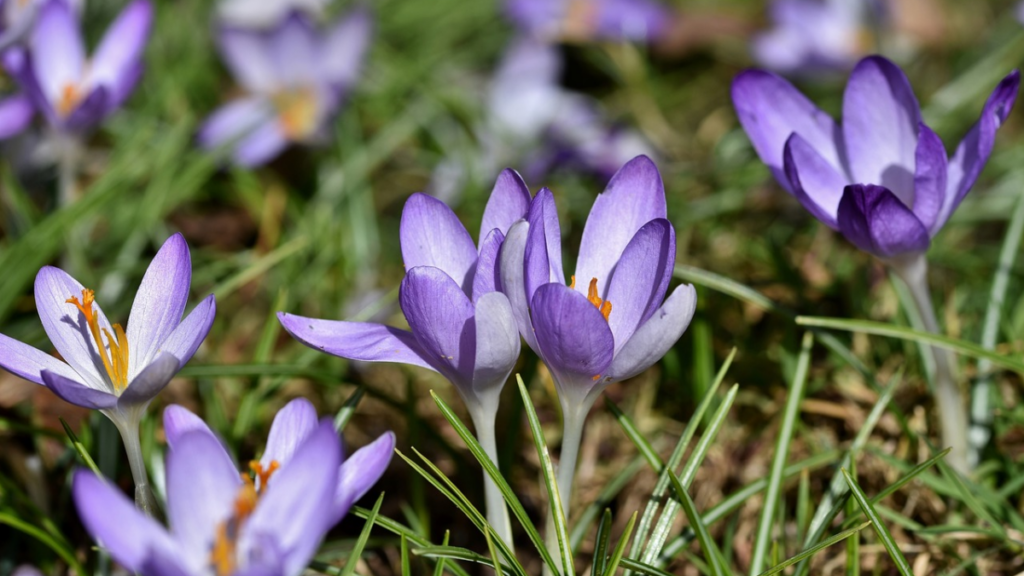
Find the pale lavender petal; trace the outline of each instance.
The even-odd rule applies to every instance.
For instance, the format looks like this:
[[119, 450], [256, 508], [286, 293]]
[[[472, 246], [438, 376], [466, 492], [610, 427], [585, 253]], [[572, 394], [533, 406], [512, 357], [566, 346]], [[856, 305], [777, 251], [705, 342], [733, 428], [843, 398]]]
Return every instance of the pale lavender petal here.
[[475, 307], [475, 328], [476, 346], [472, 382], [478, 401], [482, 403], [493, 402], [493, 408], [497, 408], [498, 396], [516, 363], [520, 352], [520, 341], [518, 329], [511, 306], [506, 296], [499, 292], [491, 292], [480, 298]]
[[783, 155], [785, 143], [793, 133], [797, 133], [831, 165], [842, 173], [844, 165], [841, 161], [840, 146], [842, 137], [839, 127], [831, 117], [819, 109], [787, 81], [775, 74], [757, 69], [742, 72], [733, 81], [731, 92], [733, 103], [738, 117], [759, 156], [784, 188], [792, 192], [783, 169]]
[[257, 127], [269, 121], [274, 121], [274, 113], [272, 105], [269, 101], [261, 97], [250, 97], [232, 101], [215, 110], [202, 124], [197, 135], [197, 139], [202, 148], [213, 149], [240, 138]]
[[166, 240], [151, 262], [140, 284], [130, 311], [126, 332], [130, 345], [129, 374], [132, 378], [143, 368], [149, 365], [171, 333], [175, 330], [181, 321], [188, 297], [191, 281], [191, 260], [188, 246], [181, 234], [175, 234]]
[[150, 32], [153, 16], [153, 6], [148, 0], [136, 0], [124, 8], [116, 20], [111, 24], [89, 62], [88, 75], [93, 85], [107, 86], [112, 101], [119, 103], [126, 99], [138, 77], [138, 70]]
[[281, 87], [271, 52], [270, 42], [266, 34], [243, 28], [224, 26], [218, 29], [216, 33], [217, 44], [224, 62], [236, 80], [251, 93], [268, 96]]
[[500, 136], [511, 137], [520, 142], [531, 142], [541, 135], [561, 111], [566, 91], [558, 84], [562, 66], [562, 58], [556, 45], [532, 36], [523, 36], [511, 42], [500, 63], [488, 90], [487, 109], [492, 124]]
[[[148, 576], [193, 576], [194, 573], [188, 567], [183, 565], [184, 559], [181, 555], [180, 551], [174, 550], [167, 551], [159, 549], [151, 549], [147, 555], [145, 560], [136, 573]], [[239, 576], [237, 572], [232, 576]]]
[[852, 182], [879, 185], [887, 188], [908, 206], [913, 203], [915, 155], [918, 139], [917, 130], [921, 120], [919, 105], [907, 78], [899, 67], [881, 56], [870, 56], [860, 61], [851, 73], [843, 98], [843, 133]]
[[349, 16], [338, 21], [333, 27], [326, 31], [321, 47], [320, 66], [324, 78], [334, 85], [342, 88], [352, 86], [358, 78], [373, 31], [373, 23], [369, 11], [364, 8], [357, 8]]
[[35, 113], [35, 109], [29, 97], [23, 94], [17, 94], [4, 99], [0, 100], [0, 139], [6, 139], [21, 133], [30, 123]]
[[434, 198], [417, 192], [408, 198], [403, 209], [400, 227], [400, 240], [403, 259], [406, 271], [421, 266], [430, 266], [441, 270], [449, 276], [467, 293], [471, 291], [474, 269], [477, 258], [477, 251], [472, 239], [458, 218], [446, 204]]
[[940, 138], [926, 125], [922, 122], [919, 127], [919, 139], [916, 151], [916, 163], [914, 183], [915, 190], [912, 208], [914, 213], [933, 237], [942, 226], [935, 226], [946, 195], [947, 185], [948, 161], [944, 146]]
[[531, 205], [527, 219], [530, 225], [525, 249], [524, 264], [526, 298], [530, 299], [539, 286], [552, 282], [561, 283], [565, 282], [562, 264], [560, 228], [556, 205], [551, 191], [545, 188], [540, 191]]
[[838, 210], [838, 228], [848, 240], [862, 250], [883, 258], [909, 253], [924, 253], [930, 245], [930, 237], [927, 230], [910, 209], [888, 189], [873, 185], [851, 185], [846, 188]]
[[278, 313], [278, 318], [285, 330], [300, 342], [309, 347], [337, 356], [354, 360], [370, 362], [393, 362], [413, 365], [437, 371], [437, 369], [428, 358], [428, 354], [410, 332], [379, 324], [316, 319], [284, 313]]
[[576, 290], [586, 296], [590, 280], [597, 277], [599, 294], [607, 294], [608, 284], [613, 270], [628, 243], [642, 226], [654, 219], [667, 217], [665, 194], [662, 181], [656, 165], [647, 156], [638, 156], [623, 166], [610, 181], [604, 192], [597, 197], [590, 212], [583, 232], [576, 269]]
[[639, 327], [661, 306], [671, 278], [675, 262], [675, 234], [672, 226], [666, 219], [656, 219], [641, 227], [625, 249], [609, 283], [607, 300], [612, 306], [608, 322], [615, 340], [615, 350], [617, 354]]
[[260, 460], [265, 469], [274, 461], [283, 466], [288, 462], [297, 449], [316, 429], [318, 422], [316, 410], [310, 402], [303, 398], [296, 398], [290, 402], [275, 415], [269, 434], [264, 453]]
[[501, 230], [495, 228], [485, 235], [480, 244], [480, 249], [475, 272], [473, 276], [473, 284], [472, 295], [474, 302], [478, 301], [482, 295], [501, 290], [500, 271], [498, 259], [502, 244], [504, 240], [504, 235]]
[[118, 402], [123, 407], [147, 403], [166, 386], [178, 371], [180, 367], [178, 358], [169, 352], [162, 352], [147, 366], [143, 367], [139, 372], [129, 383], [120, 396]]
[[48, 371], [72, 380], [78, 379], [79, 375], [70, 366], [54, 357], [26, 344], [0, 333], [0, 366], [13, 374], [37, 384], [44, 384], [42, 377], [42, 371]]
[[118, 402], [118, 397], [110, 393], [90, 387], [75, 380], [44, 370], [41, 374], [44, 385], [65, 401], [78, 406], [91, 409], [107, 409], [116, 406]]
[[181, 547], [185, 560], [196, 573], [206, 565], [218, 525], [228, 519], [233, 512], [235, 501], [242, 483], [239, 473], [230, 460], [224, 457], [224, 448], [213, 435], [203, 432], [190, 432], [178, 438], [174, 448], [167, 453], [166, 471], [167, 493], [167, 514], [170, 530]]
[[560, 394], [574, 403], [580, 403], [606, 373], [612, 361], [614, 353], [614, 340], [608, 324], [600, 312], [580, 293], [561, 284], [551, 283], [540, 287], [533, 298], [531, 307], [539, 354], [552, 372]]
[[34, 75], [46, 100], [53, 105], [59, 101], [66, 87], [75, 87], [80, 83], [85, 62], [85, 50], [78, 21], [69, 4], [61, 0], [48, 0], [40, 10], [28, 42], [29, 50], [32, 55], [32, 66]]
[[594, 25], [598, 37], [611, 40], [629, 40], [647, 42], [652, 41], [664, 35], [668, 29], [668, 24], [671, 20], [671, 14], [667, 8], [649, 0], [603, 0], [599, 5]]
[[502, 245], [499, 256], [499, 268], [502, 290], [509, 299], [520, 335], [524, 338], [532, 350], [537, 350], [536, 339], [531, 322], [531, 318], [526, 287], [524, 259], [530, 226], [527, 221], [520, 221], [512, 226]]
[[351, 505], [363, 497], [385, 472], [393, 455], [395, 446], [395, 433], [389, 431], [383, 434], [373, 442], [359, 449], [342, 463], [339, 470], [339, 479], [335, 499], [337, 521], [341, 519]]
[[194, 432], [204, 433], [216, 437], [214, 433], [200, 417], [182, 406], [173, 403], [163, 410], [163, 427], [168, 446], [172, 451], [178, 442], [184, 435]]
[[568, 2], [561, 0], [507, 0], [505, 6], [508, 16], [521, 28], [536, 35], [549, 35], [557, 33], [566, 14]]
[[693, 317], [696, 306], [696, 291], [692, 285], [680, 285], [673, 291], [665, 302], [633, 335], [615, 356], [606, 378], [607, 382], [621, 381], [639, 374], [662, 358], [684, 333]]
[[784, 168], [792, 193], [813, 216], [833, 229], [837, 229], [836, 214], [843, 190], [849, 183], [844, 175], [839, 172], [830, 164], [798, 134], [794, 133], [786, 142], [784, 154]]
[[70, 133], [80, 133], [87, 132], [95, 127], [106, 117], [110, 110], [110, 94], [107, 88], [103, 86], [97, 86], [87, 96], [72, 108], [70, 114], [63, 118], [59, 118], [55, 125], [63, 131]]
[[483, 249], [483, 240], [492, 230], [497, 229], [506, 234], [513, 223], [525, 217], [530, 207], [531, 201], [531, 193], [521, 176], [515, 171], [511, 169], [505, 169], [499, 175], [487, 203], [482, 219], [479, 237], [481, 241], [481, 253]]
[[414, 335], [427, 356], [452, 383], [461, 387], [472, 383], [475, 344], [474, 309], [473, 304], [454, 280], [440, 269], [429, 266], [419, 266], [409, 270], [400, 287], [399, 298], [400, 305]]
[[178, 359], [180, 368], [186, 364], [194, 354], [209, 332], [216, 314], [215, 296], [211, 294], [198, 304], [177, 326], [160, 345], [158, 351], [170, 353]]
[[278, 81], [286, 87], [308, 86], [316, 84], [320, 79], [318, 73], [321, 55], [318, 50], [318, 34], [309, 19], [299, 12], [292, 12], [270, 35], [268, 48]]
[[113, 485], [85, 470], [75, 470], [72, 491], [79, 518], [88, 531], [111, 555], [122, 567], [130, 572], [140, 572], [148, 558], [154, 551], [169, 552], [176, 550], [175, 544], [163, 527], [137, 509], [135, 505]]
[[270, 161], [289, 145], [290, 139], [283, 129], [278, 119], [274, 117], [258, 125], [237, 143], [232, 158], [237, 165], [249, 168], [257, 167]]

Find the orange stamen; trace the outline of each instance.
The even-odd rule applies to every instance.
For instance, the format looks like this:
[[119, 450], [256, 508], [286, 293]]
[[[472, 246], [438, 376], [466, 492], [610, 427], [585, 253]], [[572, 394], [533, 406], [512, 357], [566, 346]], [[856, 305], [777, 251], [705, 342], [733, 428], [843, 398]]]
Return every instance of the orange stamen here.
[[[279, 461], [273, 460], [265, 469], [260, 462], [254, 460], [249, 463], [250, 473], [243, 472], [241, 476], [243, 483], [239, 490], [234, 503], [233, 515], [218, 526], [210, 554], [210, 563], [217, 576], [229, 576], [237, 569], [237, 545], [241, 527], [255, 511], [259, 499], [266, 490], [269, 479], [280, 467]], [[258, 479], [259, 485], [255, 485]]]
[[598, 281], [597, 278], [592, 278], [588, 288], [588, 300], [599, 310], [606, 321], [608, 321], [612, 309], [612, 305], [610, 302], [603, 300], [599, 297], [597, 285]]
[[82, 95], [77, 86], [69, 83], [64, 85], [61, 91], [60, 97], [56, 105], [58, 115], [62, 117], [67, 117], [80, 102]]
[[[67, 299], [66, 303], [72, 304], [82, 313], [91, 334], [101, 360], [115, 391], [119, 393], [127, 387], [128, 382], [129, 348], [126, 334], [121, 325], [115, 323], [112, 327], [116, 336], [112, 336], [109, 330], [100, 327], [93, 306], [95, 299], [94, 291], [89, 289], [83, 289], [81, 302], [77, 297], [73, 296]], [[107, 343], [104, 345], [103, 336], [105, 334]]]
[[273, 98], [282, 130], [288, 138], [295, 140], [307, 136], [316, 128], [317, 110], [317, 101], [315, 91], [307, 88], [281, 92]]

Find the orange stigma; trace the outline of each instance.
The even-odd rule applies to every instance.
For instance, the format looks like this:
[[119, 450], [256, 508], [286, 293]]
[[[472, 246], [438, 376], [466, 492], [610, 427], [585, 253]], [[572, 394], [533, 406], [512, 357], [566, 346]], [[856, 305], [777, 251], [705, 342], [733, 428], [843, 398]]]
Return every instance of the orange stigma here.
[[[116, 338], [105, 328], [100, 328], [93, 306], [95, 297], [93, 289], [82, 289], [82, 302], [75, 295], [67, 299], [66, 303], [73, 304], [82, 314], [85, 319], [102, 362], [110, 380], [114, 387], [116, 393], [120, 393], [128, 386], [129, 347], [126, 334], [120, 324], [113, 324], [113, 328]], [[107, 345], [102, 341], [105, 334]]]
[[281, 467], [275, 459], [264, 469], [261, 463], [255, 460], [248, 463], [251, 474], [244, 472], [241, 475], [243, 483], [239, 490], [234, 503], [233, 514], [217, 527], [214, 542], [210, 552], [210, 563], [217, 576], [230, 576], [237, 569], [237, 548], [241, 527], [254, 512], [260, 497], [266, 491], [269, 478]]
[[[601, 299], [598, 294], [598, 290], [597, 286], [598, 280], [597, 278], [592, 278], [589, 284], [587, 298], [601, 313], [605, 320], [608, 321], [612, 308], [612, 303]], [[569, 287], [574, 289], [576, 280], [575, 275], [571, 276], [571, 282]]]
[[287, 137], [294, 140], [307, 136], [316, 129], [317, 111], [317, 100], [315, 91], [310, 88], [302, 88], [278, 93], [273, 99], [274, 104], [282, 130]]
[[82, 97], [81, 92], [75, 84], [69, 83], [64, 85], [61, 91], [59, 100], [56, 105], [56, 109], [59, 116], [63, 117], [67, 117], [79, 103]]

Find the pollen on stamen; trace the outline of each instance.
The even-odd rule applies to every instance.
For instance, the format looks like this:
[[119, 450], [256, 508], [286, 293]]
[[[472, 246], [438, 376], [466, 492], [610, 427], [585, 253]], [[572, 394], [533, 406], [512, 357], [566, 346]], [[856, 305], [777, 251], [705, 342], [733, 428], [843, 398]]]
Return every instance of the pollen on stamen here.
[[592, 278], [588, 288], [588, 300], [599, 310], [606, 321], [608, 321], [611, 311], [612, 305], [609, 301], [603, 300], [599, 297], [598, 288], [597, 286], [598, 280], [597, 278]]

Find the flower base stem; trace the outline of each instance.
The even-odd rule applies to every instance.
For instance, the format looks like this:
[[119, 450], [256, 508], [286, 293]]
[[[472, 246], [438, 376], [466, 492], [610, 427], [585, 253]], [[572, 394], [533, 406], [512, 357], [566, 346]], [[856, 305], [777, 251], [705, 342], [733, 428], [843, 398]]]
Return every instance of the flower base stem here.
[[[579, 452], [585, 420], [591, 406], [599, 394], [595, 394], [592, 398], [588, 398], [580, 405], [568, 406], [562, 401], [563, 429], [562, 441], [556, 473], [556, 480], [563, 513], [568, 527], [572, 491], [574, 482]], [[554, 521], [554, 507], [549, 505], [546, 527], [546, 537], [548, 551], [552, 558], [556, 559], [561, 557]], [[552, 573], [546, 568], [545, 573]]]
[[[513, 549], [512, 531], [510, 518], [506, 503], [502, 494], [494, 480], [484, 470], [484, 488], [488, 522], [499, 536], [509, 547]], [[498, 454], [495, 433], [496, 410], [484, 414], [485, 410], [471, 410], [470, 411], [479, 443], [494, 465], [498, 468]]]
[[124, 444], [135, 486], [135, 502], [137, 507], [148, 516], [153, 517], [157, 508], [148, 480], [139, 434], [139, 416], [129, 415], [126, 419], [123, 414], [118, 418], [111, 418], [120, 433]]

